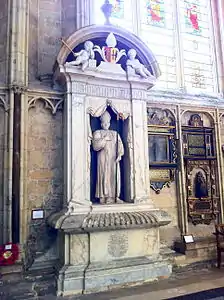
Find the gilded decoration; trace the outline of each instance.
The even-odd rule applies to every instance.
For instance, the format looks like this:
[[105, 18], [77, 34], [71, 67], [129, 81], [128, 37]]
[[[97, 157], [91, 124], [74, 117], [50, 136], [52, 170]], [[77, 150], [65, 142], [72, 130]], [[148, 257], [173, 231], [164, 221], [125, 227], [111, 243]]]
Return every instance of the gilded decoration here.
[[198, 127], [203, 127], [203, 121], [199, 114], [195, 114], [191, 115], [189, 122], [189, 126]]
[[218, 205], [219, 201], [216, 176], [216, 161], [204, 160], [200, 160], [196, 161], [190, 160], [187, 165], [187, 193], [188, 213], [189, 221], [196, 225], [201, 223], [208, 224], [213, 220], [214, 220], [219, 212], [219, 207]]
[[183, 126], [182, 131], [183, 141], [184, 159], [186, 171], [186, 190], [187, 196], [188, 220], [194, 224], [210, 224], [212, 220], [215, 220], [219, 211], [219, 193], [217, 184], [218, 180], [216, 171], [217, 169], [217, 159], [215, 154], [214, 137], [214, 129], [211, 127], [204, 127], [203, 120], [199, 114], [195, 113], [190, 116], [188, 123], [189, 126]]
[[167, 187], [170, 188], [171, 184], [174, 179], [174, 170], [164, 169], [150, 169], [150, 184], [151, 188], [155, 191], [156, 194], [159, 194], [163, 188]]
[[174, 168], [176, 168], [177, 158], [176, 144], [175, 121], [174, 117], [169, 110], [147, 108], [148, 135], [149, 147], [150, 186], [156, 193], [160, 193], [161, 190], [165, 187], [170, 187], [171, 182], [174, 180]]

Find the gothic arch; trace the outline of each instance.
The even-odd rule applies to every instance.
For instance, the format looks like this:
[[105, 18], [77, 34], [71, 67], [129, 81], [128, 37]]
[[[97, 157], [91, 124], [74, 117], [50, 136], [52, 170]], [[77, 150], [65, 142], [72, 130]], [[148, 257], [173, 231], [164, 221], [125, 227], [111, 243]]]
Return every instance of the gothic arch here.
[[0, 98], [0, 106], [2, 106], [6, 112], [9, 108], [8, 105], [5, 100], [1, 95]]
[[199, 111], [198, 109], [186, 109], [181, 112], [181, 120], [183, 120], [184, 116], [188, 113], [196, 114], [205, 115], [208, 119], [210, 123], [211, 127], [213, 127], [215, 123], [216, 120], [215, 119], [214, 113], [207, 111], [203, 110]]
[[55, 115], [60, 108], [63, 103], [64, 100], [62, 99], [52, 99], [44, 97], [40, 97], [38, 96], [36, 97], [30, 98], [28, 102], [28, 109], [35, 107], [37, 101], [42, 101], [44, 104], [45, 108], [50, 110], [53, 115]]
[[92, 26], [85, 27], [79, 30], [74, 33], [65, 41], [68, 46], [63, 45], [57, 57], [57, 62], [60, 66], [65, 63], [67, 58], [71, 51], [70, 49], [74, 49], [78, 45], [84, 42], [84, 41], [107, 36], [111, 32], [115, 34], [117, 40], [125, 44], [129, 48], [133, 48], [137, 50], [138, 56], [144, 65], [152, 67], [151, 68], [154, 76], [158, 78], [161, 74], [160, 68], [158, 63], [153, 53], [148, 47], [140, 38], [126, 30], [122, 28], [114, 26], [108, 25], [101, 26], [95, 25], [90, 25]]

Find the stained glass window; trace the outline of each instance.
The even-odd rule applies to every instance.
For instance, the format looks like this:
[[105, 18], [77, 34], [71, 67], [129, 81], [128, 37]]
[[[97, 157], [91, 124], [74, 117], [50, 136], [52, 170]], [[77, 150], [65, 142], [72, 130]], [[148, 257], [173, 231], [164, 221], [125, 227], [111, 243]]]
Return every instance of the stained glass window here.
[[141, 12], [140, 37], [144, 40], [155, 55], [161, 68], [162, 74], [155, 88], [177, 88], [177, 82], [176, 51], [175, 42], [174, 19], [174, 5], [172, 0], [140, 0]]
[[113, 4], [112, 18], [114, 18], [123, 19], [124, 17], [124, 1], [120, 0], [115, 0], [111, 1], [112, 6]]
[[187, 89], [197, 92], [216, 92], [216, 78], [214, 52], [213, 43], [214, 45], [213, 37], [210, 2], [209, 0], [180, 0], [181, 21], [181, 37], [183, 61], [184, 84]]
[[[113, 6], [112, 14], [110, 20], [112, 24], [120, 26], [125, 28], [131, 31], [134, 31], [133, 12], [133, 5], [131, 4], [135, 3], [135, 0], [110, 0], [110, 2]], [[95, 23], [98, 24], [102, 24], [105, 22], [105, 18], [101, 10], [101, 8], [105, 1], [103, 0], [94, 0], [95, 6], [94, 4], [95, 10]]]
[[164, 0], [148, 0], [144, 1], [144, 10], [145, 14], [143, 14], [144, 19], [144, 23], [155, 26], [164, 27], [165, 25], [165, 21]]
[[201, 34], [201, 23], [200, 4], [198, 0], [186, 0], [184, 1], [185, 9], [185, 19], [186, 31], [192, 34], [199, 35]]
[[[216, 63], [214, 47], [213, 32], [213, 24], [211, 14], [210, 0], [113, 0], [109, 0], [113, 7], [113, 11], [111, 19], [111, 23], [132, 31], [143, 40], [154, 54], [160, 66], [162, 73], [155, 87], [157, 89], [163, 88], [172, 89], [185, 88], [189, 91], [198, 92], [217, 92]], [[95, 24], [103, 24], [105, 19], [100, 8], [105, 0], [94, 0], [96, 12]]]

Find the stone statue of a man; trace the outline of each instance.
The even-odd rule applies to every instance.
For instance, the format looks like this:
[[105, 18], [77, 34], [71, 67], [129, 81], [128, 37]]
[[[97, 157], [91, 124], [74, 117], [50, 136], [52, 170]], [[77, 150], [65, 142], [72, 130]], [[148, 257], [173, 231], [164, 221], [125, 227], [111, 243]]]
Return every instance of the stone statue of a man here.
[[97, 174], [96, 193], [95, 197], [100, 199], [100, 204], [110, 204], [115, 203], [118, 199], [120, 195], [120, 161], [124, 153], [124, 149], [123, 144], [119, 135], [117, 132], [109, 129], [110, 125], [111, 117], [109, 113], [105, 111], [100, 118], [101, 124], [102, 129], [94, 132], [93, 137], [93, 148], [97, 153]]

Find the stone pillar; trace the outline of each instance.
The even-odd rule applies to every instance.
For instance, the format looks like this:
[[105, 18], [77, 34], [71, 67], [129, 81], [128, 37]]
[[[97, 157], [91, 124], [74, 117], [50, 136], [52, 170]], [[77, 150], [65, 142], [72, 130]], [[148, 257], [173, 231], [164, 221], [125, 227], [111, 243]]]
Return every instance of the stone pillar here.
[[9, 57], [9, 77], [8, 81], [10, 90], [10, 105], [13, 109], [11, 117], [12, 123], [10, 127], [10, 134], [12, 138], [12, 154], [13, 158], [12, 167], [12, 181], [11, 186], [12, 202], [11, 200], [9, 211], [12, 211], [11, 219], [12, 225], [12, 240], [15, 244], [21, 242], [20, 234], [21, 224], [20, 218], [23, 213], [20, 206], [23, 192], [23, 186], [21, 178], [21, 173], [22, 167], [20, 153], [24, 147], [22, 144], [23, 138], [21, 128], [23, 120], [22, 115], [22, 101], [24, 101], [25, 93], [28, 82], [28, 45], [27, 47], [29, 28], [28, 19], [29, 5], [27, 0], [12, 0], [11, 3], [10, 37], [10, 46], [8, 55]]
[[136, 204], [147, 203], [151, 202], [150, 199], [150, 186], [149, 169], [148, 146], [147, 123], [146, 103], [145, 99], [141, 100], [134, 99], [135, 96], [133, 94], [132, 102], [133, 124], [133, 135], [134, 157], [134, 171], [135, 169], [134, 176], [134, 201]]
[[86, 186], [88, 175], [85, 165], [87, 148], [88, 148], [86, 134], [86, 121], [85, 114], [86, 116], [85, 103], [85, 95], [79, 95], [75, 94], [77, 95], [72, 95], [72, 105], [71, 109], [72, 119], [76, 121], [72, 123], [72, 174], [72, 202], [75, 203], [89, 207], [92, 204], [89, 200], [89, 195], [86, 194], [89, 189], [86, 188]]
[[91, 202], [90, 202], [88, 173], [87, 168], [88, 163], [86, 159], [87, 156], [88, 142], [86, 135], [87, 130], [86, 126], [86, 118], [85, 95], [80, 93], [74, 93], [74, 87], [75, 83], [71, 77], [66, 75], [67, 87], [67, 98], [65, 102], [65, 110], [64, 108], [65, 118], [64, 135], [65, 139], [64, 150], [65, 155], [64, 160], [64, 208], [69, 208], [72, 212], [81, 213], [85, 213], [90, 211]]
[[20, 181], [20, 169], [21, 139], [20, 135], [21, 129], [21, 93], [18, 89], [14, 89], [14, 100], [13, 129], [13, 163], [12, 168], [13, 166], [12, 181], [12, 239], [13, 243], [19, 243], [20, 237]]
[[28, 62], [27, 44], [28, 36], [28, 0], [11, 0], [11, 24], [10, 28], [11, 32], [11, 39], [10, 58], [11, 56], [10, 65], [10, 73], [9, 80], [10, 84], [21, 86], [27, 85], [28, 79], [28, 74], [27, 70]]

